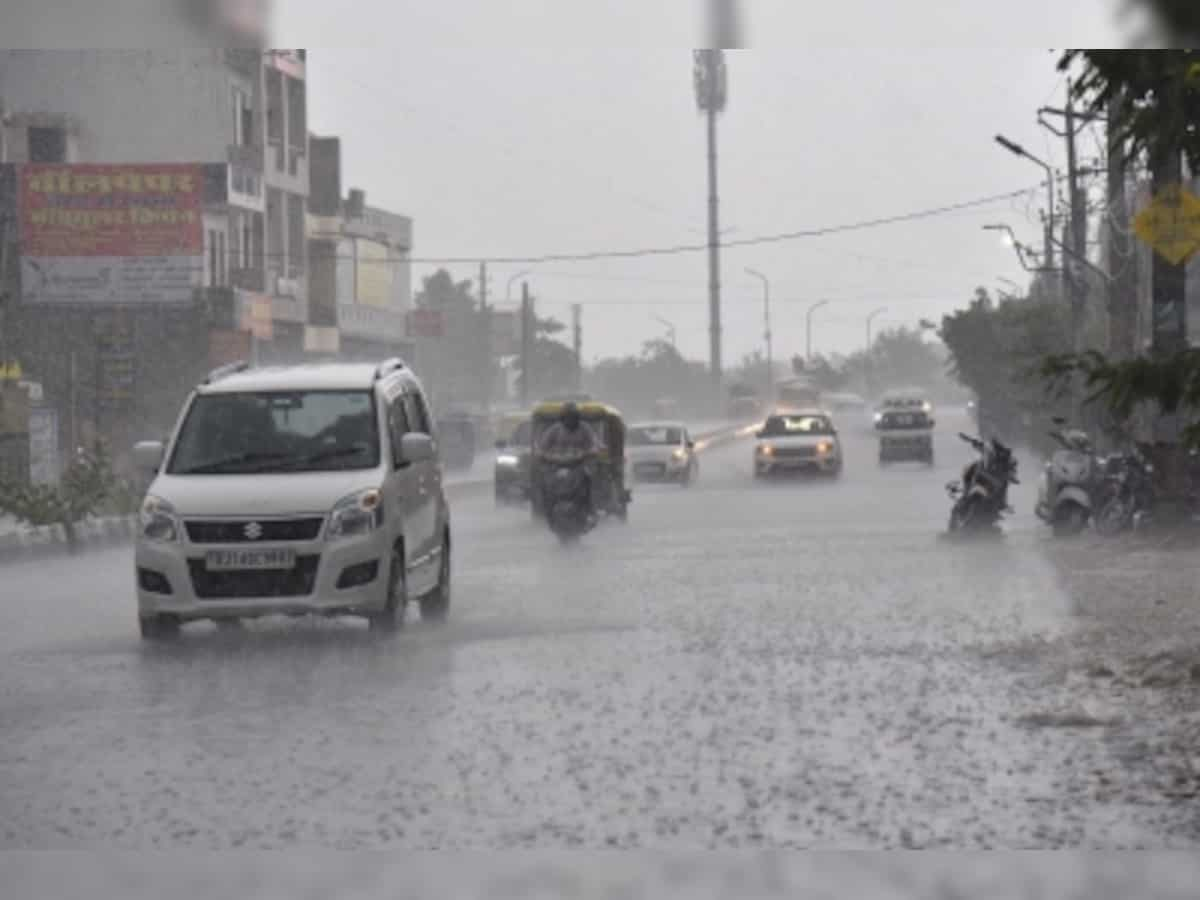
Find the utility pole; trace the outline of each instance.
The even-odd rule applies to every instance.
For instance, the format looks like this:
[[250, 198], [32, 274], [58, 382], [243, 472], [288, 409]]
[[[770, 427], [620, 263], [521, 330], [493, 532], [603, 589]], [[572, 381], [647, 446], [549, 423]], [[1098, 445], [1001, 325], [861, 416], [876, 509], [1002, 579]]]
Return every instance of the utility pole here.
[[574, 303], [572, 307], [573, 333], [573, 346], [576, 367], [575, 374], [575, 392], [579, 394], [582, 390], [582, 372], [583, 368], [582, 353], [582, 324], [581, 320], [582, 310], [582, 304]]
[[521, 322], [521, 374], [520, 395], [522, 407], [528, 408], [530, 401], [531, 359], [532, 332], [534, 318], [532, 310], [532, 301], [530, 297], [528, 283], [522, 281]]
[[481, 261], [480, 266], [479, 284], [480, 304], [480, 362], [480, 391], [481, 407], [485, 414], [490, 414], [492, 381], [492, 324], [491, 310], [488, 304], [488, 277], [486, 261]]
[[1122, 97], [1114, 96], [1107, 106], [1107, 205], [1106, 216], [1108, 281], [1109, 355], [1118, 359], [1129, 359], [1136, 355], [1137, 286], [1136, 263], [1130, 232], [1126, 224], [1129, 220], [1126, 192], [1126, 143], [1121, 137], [1120, 130], [1124, 115]]
[[[831, 300], [822, 300], [811, 305], [806, 312], [806, 364], [811, 366], [812, 358], [812, 316], [815, 311], [829, 304]], [[868, 346], [870, 342], [870, 338], [868, 336]]]
[[712, 48], [694, 51], [694, 77], [697, 105], [706, 117], [708, 194], [708, 253], [710, 320], [710, 373], [712, 380], [714, 402], [719, 406], [721, 399], [722, 367], [721, 350], [721, 319], [720, 270], [717, 117], [725, 108], [727, 96], [727, 85], [724, 55], [721, 49]]
[[887, 311], [887, 307], [881, 307], [872, 311], [866, 318], [866, 352], [867, 386], [868, 394], [873, 393], [873, 365], [871, 356], [873, 344], [872, 324], [875, 318]]
[[746, 272], [761, 281], [763, 288], [763, 301], [764, 335], [766, 354], [768, 396], [773, 396], [774, 381], [772, 337], [770, 314], [770, 283], [767, 277], [762, 273], [750, 268], [746, 268]]

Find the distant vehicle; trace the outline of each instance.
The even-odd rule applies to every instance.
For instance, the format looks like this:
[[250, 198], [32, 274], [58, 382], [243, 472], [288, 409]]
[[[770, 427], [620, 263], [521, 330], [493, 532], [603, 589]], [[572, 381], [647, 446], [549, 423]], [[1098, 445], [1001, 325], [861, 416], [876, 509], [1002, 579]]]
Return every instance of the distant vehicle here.
[[683, 424], [677, 422], [638, 423], [628, 427], [626, 435], [626, 446], [634, 478], [640, 481], [660, 481], [675, 482], [686, 487], [694, 483], [699, 473], [699, 463], [694, 441]]
[[780, 381], [776, 384], [775, 399], [775, 410], [780, 413], [794, 413], [821, 407], [822, 403], [822, 391], [811, 379], [804, 377], [797, 377]]
[[501, 436], [495, 443], [497, 451], [494, 466], [494, 498], [497, 506], [527, 502], [530, 497], [530, 463], [532, 448], [532, 420], [527, 415], [507, 417], [501, 424]]
[[362, 615], [376, 631], [399, 628], [409, 599], [418, 600], [423, 619], [445, 620], [450, 602], [450, 520], [428, 403], [420, 381], [400, 359], [378, 364], [326, 364], [256, 369], [241, 364], [216, 370], [188, 398], [170, 442], [142, 442], [133, 451], [140, 466], [156, 473], [141, 509], [134, 556], [141, 636], [151, 640], [174, 635], [182, 623], [201, 619], [226, 620], [275, 614]]
[[932, 466], [935, 460], [933, 439], [934, 419], [921, 407], [885, 407], [876, 418], [875, 427], [879, 442], [879, 465], [899, 461], [920, 461]]
[[829, 416], [822, 410], [810, 409], [794, 412], [773, 414], [766, 419], [763, 426], [756, 434], [756, 444], [754, 452], [754, 474], [757, 479], [783, 472], [808, 472], [838, 477], [843, 470], [843, 454], [837, 430]]

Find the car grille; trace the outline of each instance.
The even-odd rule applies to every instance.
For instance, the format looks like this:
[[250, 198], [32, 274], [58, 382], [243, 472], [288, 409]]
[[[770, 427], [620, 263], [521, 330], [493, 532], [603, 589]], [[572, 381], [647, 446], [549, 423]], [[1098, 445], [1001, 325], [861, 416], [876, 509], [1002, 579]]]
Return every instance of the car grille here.
[[295, 565], [291, 570], [236, 570], [212, 572], [207, 570], [204, 559], [189, 559], [188, 564], [194, 592], [199, 599], [217, 599], [307, 596], [313, 592], [319, 561], [319, 555], [298, 556]]
[[815, 447], [776, 447], [773, 455], [778, 458], [797, 459], [811, 459], [817, 457], [817, 451]]
[[[319, 517], [309, 518], [269, 520], [203, 521], [187, 521], [185, 525], [189, 539], [197, 544], [303, 541], [315, 540], [320, 533], [324, 519]], [[248, 526], [258, 525], [248, 532]]]

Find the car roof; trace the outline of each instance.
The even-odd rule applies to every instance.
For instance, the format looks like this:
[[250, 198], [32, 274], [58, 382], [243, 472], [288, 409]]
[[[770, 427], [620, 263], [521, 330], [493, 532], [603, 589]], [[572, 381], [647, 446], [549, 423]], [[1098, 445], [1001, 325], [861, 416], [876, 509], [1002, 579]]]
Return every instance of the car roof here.
[[[220, 376], [200, 386], [198, 390], [204, 394], [308, 390], [368, 390], [375, 384], [379, 363], [341, 363], [331, 362], [280, 366], [252, 367]], [[387, 373], [388, 377], [404, 369], [397, 369]]]
[[815, 408], [803, 408], [783, 410], [777, 410], [771, 413], [769, 417], [810, 417], [817, 416], [827, 418], [831, 418], [831, 416], [825, 409]]

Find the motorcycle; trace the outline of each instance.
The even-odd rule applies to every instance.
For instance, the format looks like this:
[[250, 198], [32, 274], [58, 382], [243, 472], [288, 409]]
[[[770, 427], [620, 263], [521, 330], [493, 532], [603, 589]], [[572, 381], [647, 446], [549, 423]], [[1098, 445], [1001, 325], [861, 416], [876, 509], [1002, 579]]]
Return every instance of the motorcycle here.
[[1084, 431], [1059, 429], [1048, 433], [1061, 445], [1046, 463], [1039, 486], [1039, 497], [1035, 510], [1037, 516], [1050, 525], [1056, 536], [1069, 536], [1079, 534], [1094, 517], [1102, 487], [1100, 462], [1094, 453], [1090, 439]]
[[1142, 525], [1152, 514], [1155, 497], [1153, 465], [1136, 447], [1131, 453], [1111, 456], [1105, 461], [1102, 496], [1095, 518], [1096, 531], [1105, 536], [1114, 536]]
[[543, 475], [542, 495], [546, 522], [563, 543], [577, 539], [594, 527], [596, 519], [589, 500], [589, 480], [586, 457], [577, 454], [544, 458], [542, 467]]
[[959, 437], [974, 448], [981, 458], [965, 468], [961, 480], [947, 485], [947, 492], [954, 501], [949, 522], [949, 532], [954, 533], [967, 532], [974, 533], [997, 530], [1003, 515], [1012, 511], [1007, 502], [1007, 493], [1009, 484], [1019, 484], [1017, 477], [1017, 463], [1010, 448], [995, 439], [987, 441], [961, 433]]

